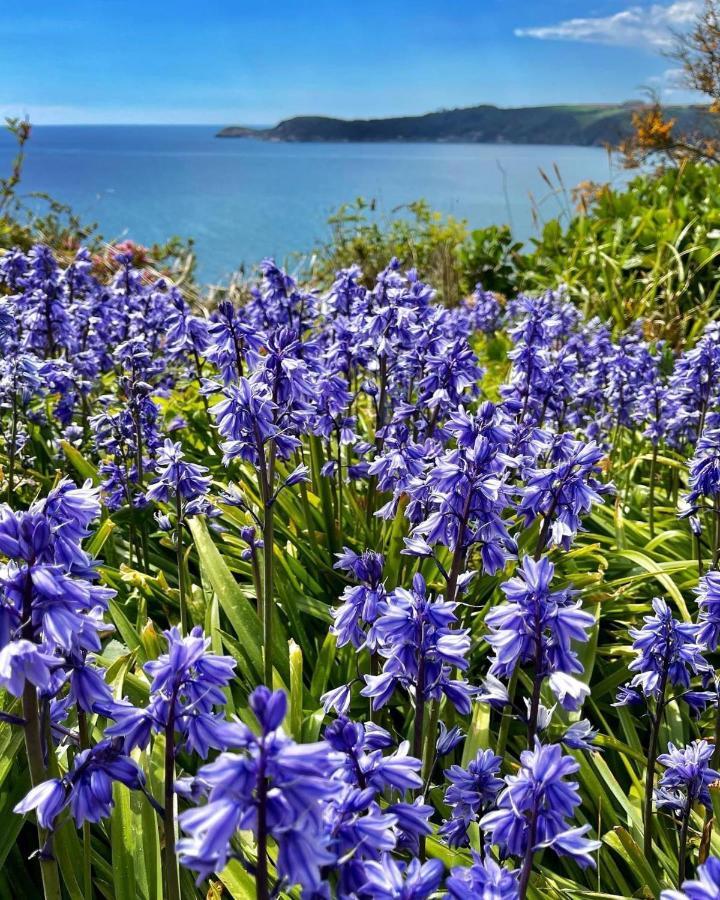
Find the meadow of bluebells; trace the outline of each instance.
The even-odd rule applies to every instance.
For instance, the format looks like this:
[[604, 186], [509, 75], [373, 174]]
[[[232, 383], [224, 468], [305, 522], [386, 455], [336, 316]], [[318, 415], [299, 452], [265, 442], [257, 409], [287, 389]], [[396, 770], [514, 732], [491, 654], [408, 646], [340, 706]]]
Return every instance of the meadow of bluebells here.
[[688, 346], [670, 347], [640, 321], [623, 333], [582, 313], [558, 291], [535, 297], [498, 298], [481, 287], [456, 305], [441, 305], [419, 273], [392, 260], [371, 285], [357, 266], [340, 272], [331, 286], [304, 285], [266, 259], [256, 286], [205, 305], [191, 304], [172, 283], [135, 268], [130, 253], [117, 253], [111, 278], [101, 277], [87, 252], [61, 258], [39, 246], [0, 255], [0, 491], [0, 805], [9, 824], [0, 842], [0, 895], [88, 898], [295, 897], [354, 900], [657, 896], [695, 900], [720, 897], [720, 702], [720, 329], [712, 323]]

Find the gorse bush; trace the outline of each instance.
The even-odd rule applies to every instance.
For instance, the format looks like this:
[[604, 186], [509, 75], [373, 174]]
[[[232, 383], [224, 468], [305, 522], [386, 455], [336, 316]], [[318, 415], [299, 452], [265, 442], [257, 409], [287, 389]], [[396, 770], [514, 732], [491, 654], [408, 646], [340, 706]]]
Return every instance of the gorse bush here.
[[655, 340], [640, 320], [622, 333], [557, 291], [505, 300], [482, 289], [453, 307], [440, 305], [431, 286], [393, 259], [368, 286], [358, 266], [340, 270], [327, 290], [307, 290], [268, 260], [243, 306], [224, 300], [211, 310], [192, 309], [176, 286], [136, 268], [132, 252], [117, 254], [112, 274], [83, 250], [66, 266], [42, 245], [0, 256], [0, 372], [3, 505], [0, 512], [0, 805], [6, 826], [0, 839], [0, 893], [7, 896], [154, 898], [231, 897], [462, 898], [717, 896], [720, 691], [715, 665], [720, 626], [720, 332], [713, 322], [683, 350]]

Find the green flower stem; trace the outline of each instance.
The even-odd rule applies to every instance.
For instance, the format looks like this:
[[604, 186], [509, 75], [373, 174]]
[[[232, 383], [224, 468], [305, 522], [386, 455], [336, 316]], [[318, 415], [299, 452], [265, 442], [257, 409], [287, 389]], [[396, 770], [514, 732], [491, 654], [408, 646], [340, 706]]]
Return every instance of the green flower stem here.
[[187, 588], [186, 583], [185, 566], [183, 550], [183, 519], [182, 502], [179, 492], [176, 491], [176, 533], [175, 537], [178, 578], [180, 623], [180, 629], [183, 636], [188, 634]]
[[[90, 822], [84, 822], [82, 828], [83, 852], [83, 888], [85, 900], [92, 900], [93, 895], [92, 872], [91, 843]], [[80, 749], [85, 750], [90, 748], [90, 743], [87, 718], [87, 715], [84, 710], [78, 708], [78, 725]]]
[[[39, 720], [39, 714], [36, 689], [30, 682], [26, 681], [22, 699], [23, 717], [25, 721], [24, 736], [32, 787], [36, 786], [46, 779]], [[45, 900], [61, 900], [61, 890], [57, 862], [53, 857], [45, 852], [49, 833], [38, 825], [38, 836], [41, 853], [40, 862], [44, 896]]]

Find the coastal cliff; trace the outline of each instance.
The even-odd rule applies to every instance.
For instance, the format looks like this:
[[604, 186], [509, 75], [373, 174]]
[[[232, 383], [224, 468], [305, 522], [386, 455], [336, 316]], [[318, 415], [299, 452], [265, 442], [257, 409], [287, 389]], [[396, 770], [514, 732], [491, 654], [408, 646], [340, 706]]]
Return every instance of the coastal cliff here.
[[[239, 126], [230, 126], [222, 129], [217, 136], [288, 142], [411, 142], [560, 144], [586, 146], [614, 145], [632, 132], [632, 113], [643, 105], [637, 102], [617, 105], [552, 106], [517, 108], [504, 108], [488, 105], [434, 112], [423, 115], [380, 119], [350, 120], [319, 116], [299, 116], [284, 120], [271, 128], [261, 129]], [[679, 132], [706, 131], [711, 127], [704, 106], [675, 106], [666, 108], [667, 115], [676, 120]]]

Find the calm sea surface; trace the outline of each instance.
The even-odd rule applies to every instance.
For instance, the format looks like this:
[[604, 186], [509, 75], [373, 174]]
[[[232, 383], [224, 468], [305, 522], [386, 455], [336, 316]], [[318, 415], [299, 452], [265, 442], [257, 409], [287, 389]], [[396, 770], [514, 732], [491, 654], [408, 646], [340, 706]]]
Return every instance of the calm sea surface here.
[[[277, 144], [241, 139], [217, 139], [212, 126], [46, 126], [33, 129], [20, 193], [44, 192], [69, 205], [84, 219], [96, 222], [107, 239], [129, 237], [143, 243], [161, 241], [174, 234], [195, 238], [201, 280], [221, 280], [242, 262], [249, 265], [268, 255], [284, 261], [293, 251], [307, 251], [328, 236], [327, 218], [340, 204], [360, 196], [375, 199], [383, 213], [422, 197], [435, 208], [468, 220], [471, 226], [510, 222], [521, 240], [535, 235], [530, 194], [544, 219], [566, 210], [570, 197], [552, 195], [539, 170], [551, 173], [555, 163], [568, 189], [583, 180], [620, 181], [626, 176], [610, 165], [605, 151], [597, 148], [452, 144]], [[0, 135], [0, 174], [5, 175], [14, 151], [10, 139]]]

